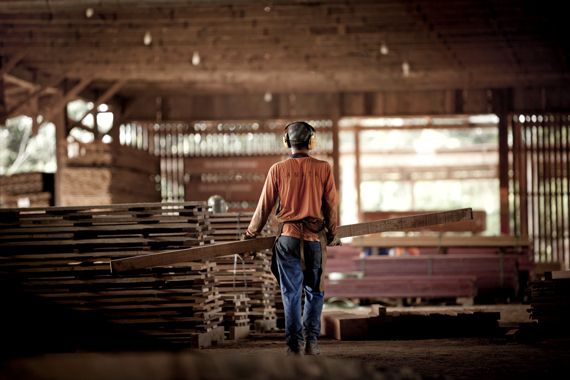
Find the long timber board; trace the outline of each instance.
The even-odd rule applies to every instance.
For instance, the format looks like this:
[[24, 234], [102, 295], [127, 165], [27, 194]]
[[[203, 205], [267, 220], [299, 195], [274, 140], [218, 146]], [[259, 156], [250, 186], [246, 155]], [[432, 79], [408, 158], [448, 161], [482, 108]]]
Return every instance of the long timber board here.
[[[114, 274], [152, 267], [170, 265], [182, 262], [196, 261], [224, 256], [268, 249], [272, 247], [276, 236], [267, 236], [248, 240], [223, 243], [145, 255], [115, 260], [111, 260], [111, 269]], [[466, 208], [440, 212], [422, 214], [340, 226], [337, 229], [337, 237], [341, 238], [393, 231], [404, 231], [423, 228], [430, 226], [458, 222], [473, 219], [473, 213], [471, 208]]]

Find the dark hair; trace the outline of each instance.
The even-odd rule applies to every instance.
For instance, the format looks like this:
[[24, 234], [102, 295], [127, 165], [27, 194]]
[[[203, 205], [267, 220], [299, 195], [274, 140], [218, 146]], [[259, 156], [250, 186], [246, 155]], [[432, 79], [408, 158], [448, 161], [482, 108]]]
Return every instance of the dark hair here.
[[295, 148], [296, 149], [308, 149], [309, 140], [306, 141], [297, 143], [291, 143], [291, 147]]

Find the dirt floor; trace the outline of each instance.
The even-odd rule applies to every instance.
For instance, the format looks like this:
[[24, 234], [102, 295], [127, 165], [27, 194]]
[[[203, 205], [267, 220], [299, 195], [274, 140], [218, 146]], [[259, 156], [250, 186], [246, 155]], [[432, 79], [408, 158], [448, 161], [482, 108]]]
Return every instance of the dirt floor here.
[[[249, 338], [202, 349], [183, 350], [174, 352], [83, 352], [45, 355], [12, 359], [0, 363], [0, 380], [43, 379], [57, 380], [94, 379], [180, 380], [184, 379], [221, 380], [247, 379], [304, 380], [350, 380], [455, 379], [566, 379], [570, 369], [570, 339], [544, 338], [522, 343], [503, 334], [495, 336], [446, 339], [337, 341], [331, 338], [321, 338], [322, 356], [301, 358], [286, 356], [283, 331], [252, 334]], [[491, 305], [464, 307], [414, 307], [415, 312], [480, 310], [479, 311], [501, 311], [500, 325], [504, 327], [503, 332], [528, 321], [527, 305]], [[368, 306], [350, 310], [357, 314], [366, 314], [371, 310]], [[412, 311], [407, 308], [388, 308], [388, 313], [395, 311]], [[326, 307], [325, 313], [336, 310]]]
[[[369, 364], [379, 370], [409, 368], [424, 378], [473, 379], [543, 379], [566, 378], [570, 372], [570, 339], [555, 338], [539, 339], [531, 343], [521, 343], [503, 336], [499, 335], [491, 337], [440, 339], [363, 341], [339, 341], [329, 338], [321, 339], [322, 358], [348, 359]], [[464, 307], [445, 306], [388, 308], [388, 313], [396, 311], [437, 312], [442, 310], [451, 311], [498, 311], [502, 314], [499, 323], [506, 331], [523, 323], [529, 323], [528, 305], [488, 305]], [[281, 354], [285, 351], [282, 333], [272, 333], [255, 335], [248, 339], [231, 344], [205, 349], [204, 352], [230, 352], [236, 355], [253, 358], [269, 354]], [[370, 307], [360, 307], [351, 311], [357, 314], [364, 314], [370, 311]]]

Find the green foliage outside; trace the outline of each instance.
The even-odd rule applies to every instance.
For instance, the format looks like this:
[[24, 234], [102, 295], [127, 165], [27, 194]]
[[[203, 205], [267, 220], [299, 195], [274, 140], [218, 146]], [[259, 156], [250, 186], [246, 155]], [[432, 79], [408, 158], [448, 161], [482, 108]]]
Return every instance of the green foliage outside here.
[[24, 116], [8, 119], [5, 125], [0, 125], [0, 175], [9, 175], [24, 172], [56, 172], [55, 142], [55, 126], [51, 123], [46, 123], [42, 124], [36, 135], [32, 135], [32, 119]]

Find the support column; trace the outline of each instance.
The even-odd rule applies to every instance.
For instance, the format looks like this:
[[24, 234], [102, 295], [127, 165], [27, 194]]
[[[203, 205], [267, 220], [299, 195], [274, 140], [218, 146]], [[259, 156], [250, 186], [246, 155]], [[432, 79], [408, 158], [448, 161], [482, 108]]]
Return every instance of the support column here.
[[493, 111], [499, 118], [498, 130], [499, 148], [499, 173], [500, 207], [500, 231], [502, 235], [506, 235], [510, 234], [509, 192], [509, 187], [508, 136], [508, 118], [512, 109], [512, 89], [492, 90], [492, 107]]
[[[52, 121], [55, 126], [55, 142], [56, 168], [54, 184], [54, 206], [63, 206], [62, 181], [62, 172], [66, 162], [67, 154], [67, 127], [66, 116], [67, 112], [58, 112], [52, 117]], [[63, 97], [63, 93], [59, 91], [57, 102], [59, 102]]]

